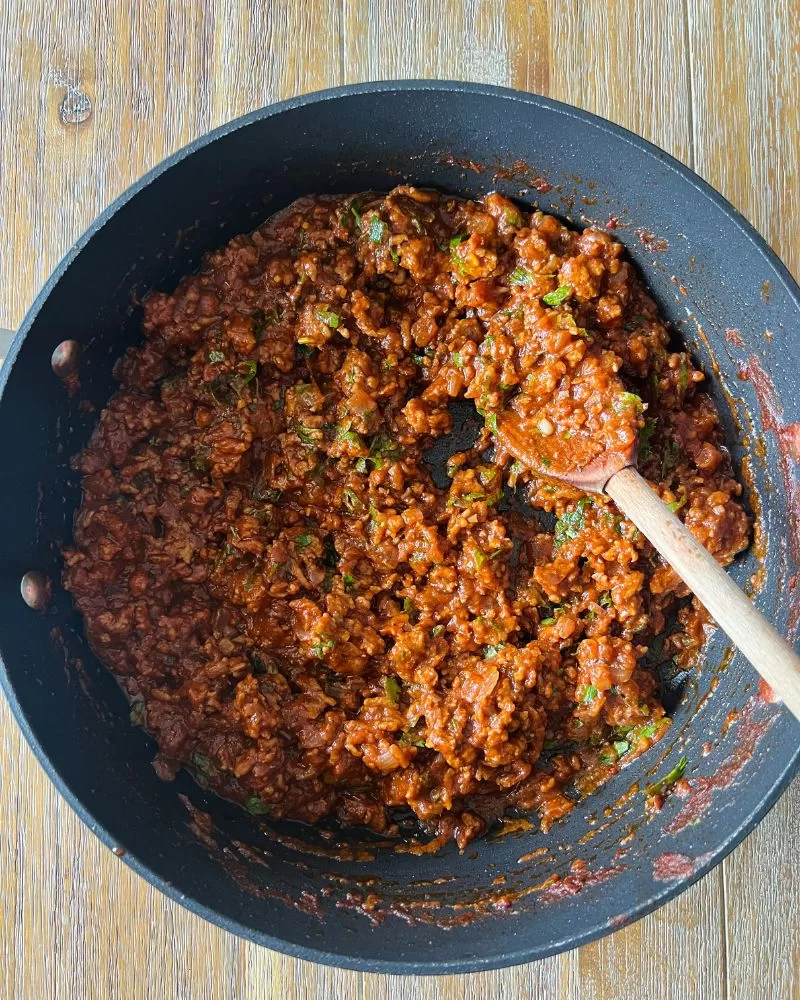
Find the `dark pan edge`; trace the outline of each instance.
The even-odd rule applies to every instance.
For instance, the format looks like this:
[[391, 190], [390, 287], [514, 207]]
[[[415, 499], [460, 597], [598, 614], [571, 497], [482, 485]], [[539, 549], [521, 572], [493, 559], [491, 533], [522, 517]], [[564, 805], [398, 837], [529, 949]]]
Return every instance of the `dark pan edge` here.
[[[800, 310], [800, 289], [791, 274], [760, 234], [720, 193], [674, 157], [628, 130], [591, 113], [544, 97], [501, 87], [452, 81], [408, 80], [357, 84], [315, 92], [267, 106], [227, 123], [193, 141], [155, 166], [113, 201], [73, 245], [53, 271], [24, 318], [0, 371], [0, 398], [20, 347], [47, 297], [79, 253], [112, 216], [150, 182], [199, 149], [240, 128], [291, 109], [356, 94], [401, 91], [423, 91], [471, 93], [543, 107], [565, 116], [581, 120], [638, 148], [681, 177], [714, 204], [756, 248], [778, 278], [796, 307]], [[218, 915], [191, 897], [177, 891], [137, 859], [126, 853], [121, 860], [166, 896], [219, 927], [252, 941], [291, 956], [351, 970], [401, 974], [431, 975], [493, 970], [544, 958], [601, 938], [618, 928], [607, 923], [563, 938], [545, 947], [531, 946], [488, 960], [425, 962], [421, 963], [358, 959], [285, 942]], [[668, 885], [630, 910], [625, 926], [645, 916], [698, 881], [730, 853], [745, 838], [775, 804], [800, 766], [800, 745], [757, 807], [710, 855], [707, 861], [690, 877]], [[56, 767], [44, 754], [17, 699], [4, 664], [0, 658], [0, 683], [25, 739], [55, 787], [79, 817], [110, 849], [116, 845], [115, 839], [100, 825], [67, 786]]]

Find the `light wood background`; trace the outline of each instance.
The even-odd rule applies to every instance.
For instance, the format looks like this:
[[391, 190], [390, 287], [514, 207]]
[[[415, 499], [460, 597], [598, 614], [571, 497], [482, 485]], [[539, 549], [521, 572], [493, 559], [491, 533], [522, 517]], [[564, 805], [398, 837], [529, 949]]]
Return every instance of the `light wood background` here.
[[[795, 0], [381, 0], [218, 0], [1, 0], [0, 25], [0, 326], [15, 328], [54, 264], [101, 209], [138, 176], [190, 139], [250, 109], [298, 93], [360, 80], [399, 77], [463, 78], [537, 91], [597, 112], [644, 135], [695, 168], [749, 217], [773, 245], [796, 276], [800, 271], [800, 4]], [[3, 702], [0, 706], [0, 998], [192, 998], [503, 998], [769, 1000], [800, 997], [800, 880], [794, 847], [800, 820], [800, 786], [797, 782], [751, 837], [702, 882], [643, 921], [572, 953], [508, 971], [437, 979], [364, 975], [317, 967], [244, 943], [169, 902], [132, 873], [81, 825], [42, 775]], [[92, 115], [80, 125], [62, 121], [64, 101], [80, 116], [88, 97]]]

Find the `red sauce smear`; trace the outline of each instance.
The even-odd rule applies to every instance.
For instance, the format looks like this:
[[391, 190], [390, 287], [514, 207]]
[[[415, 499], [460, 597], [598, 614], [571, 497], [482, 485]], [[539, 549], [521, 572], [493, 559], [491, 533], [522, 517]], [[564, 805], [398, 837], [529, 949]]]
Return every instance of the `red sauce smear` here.
[[539, 897], [542, 902], [550, 903], [577, 894], [586, 886], [599, 885], [609, 880], [624, 870], [625, 866], [605, 867], [593, 872], [586, 870], [576, 870], [542, 891]]
[[669, 249], [669, 244], [666, 239], [658, 237], [650, 230], [646, 228], [641, 228], [634, 231], [636, 236], [647, 251], [652, 253], [665, 251]]
[[738, 348], [743, 348], [744, 344], [740, 331], [734, 328], [728, 328], [725, 332], [725, 338], [727, 342]]
[[[778, 446], [780, 472], [788, 503], [789, 528], [788, 533], [791, 554], [795, 563], [800, 563], [800, 486], [794, 465], [800, 461], [800, 422], [785, 423], [783, 411], [773, 380], [763, 369], [759, 360], [755, 355], [751, 355], [746, 362], [739, 365], [739, 379], [751, 382], [760, 407], [763, 428], [774, 433]], [[789, 593], [790, 597], [790, 609], [788, 623], [790, 634], [795, 634], [800, 618], [800, 603], [796, 586], [792, 587], [790, 579]]]
[[672, 881], [691, 877], [696, 869], [696, 862], [692, 857], [678, 853], [671, 852], [662, 854], [653, 862], [653, 877], [660, 881]]
[[759, 699], [769, 704], [779, 703], [780, 701], [771, 686], [762, 678], [760, 677], [758, 687], [758, 695]]
[[752, 704], [748, 706], [737, 725], [738, 744], [732, 747], [728, 759], [717, 771], [714, 775], [697, 777], [688, 782], [690, 790], [687, 800], [677, 815], [665, 828], [667, 833], [674, 834], [699, 821], [710, 805], [716, 790], [727, 788], [753, 755], [757, 744], [773, 723], [777, 716], [773, 715], [757, 722], [752, 719]]
[[664, 852], [653, 863], [653, 875], [656, 880], [663, 881], [671, 881], [691, 878], [702, 866], [708, 859], [710, 855], [706, 853], [695, 858], [675, 852]]

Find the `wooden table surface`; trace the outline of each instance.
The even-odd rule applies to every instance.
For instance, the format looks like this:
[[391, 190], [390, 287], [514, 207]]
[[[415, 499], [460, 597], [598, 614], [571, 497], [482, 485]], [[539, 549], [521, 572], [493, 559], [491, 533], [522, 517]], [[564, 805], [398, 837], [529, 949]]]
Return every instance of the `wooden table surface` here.
[[[597, 112], [652, 140], [698, 171], [753, 221], [797, 276], [800, 272], [800, 3], [796, 0], [411, 0], [224, 0], [3, 0], [0, 14], [0, 326], [14, 328], [58, 259], [105, 205], [163, 157], [215, 126], [269, 102], [318, 88], [379, 78], [432, 77], [471, 79], [536, 91]], [[367, 975], [318, 967], [240, 941], [163, 898], [99, 843], [62, 802], [27, 749], [3, 700], [0, 709], [0, 995], [4, 998], [304, 998], [648, 998], [771, 998], [800, 998], [800, 876], [793, 849], [800, 820], [800, 783], [796, 784], [748, 840], [699, 884], [651, 916], [597, 943], [546, 961], [495, 973], [429, 979]]]

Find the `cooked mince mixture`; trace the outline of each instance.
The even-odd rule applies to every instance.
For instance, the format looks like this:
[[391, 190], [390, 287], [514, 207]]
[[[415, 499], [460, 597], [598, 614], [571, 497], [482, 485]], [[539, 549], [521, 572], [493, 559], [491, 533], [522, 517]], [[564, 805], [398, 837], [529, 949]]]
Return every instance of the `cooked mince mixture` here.
[[[498, 193], [472, 202], [402, 185], [386, 195], [308, 196], [205, 258], [199, 273], [144, 301], [144, 339], [119, 364], [120, 385], [78, 461], [84, 488], [65, 577], [97, 654], [114, 673], [132, 702], [132, 717], [158, 741], [157, 772], [167, 779], [184, 765], [207, 787], [259, 814], [314, 823], [325, 818], [395, 836], [415, 817], [435, 845], [454, 837], [461, 848], [504, 812], [538, 811], [543, 829], [574, 808], [579, 798], [660, 739], [669, 727], [652, 661], [687, 665], [702, 643], [707, 620], [674, 573], [610, 501], [532, 474], [495, 444], [496, 416], [508, 405], [524, 414], [545, 458], [560, 462], [566, 448], [585, 461], [639, 438], [639, 470], [723, 565], [748, 544], [749, 524], [721, 437], [717, 414], [687, 353], [673, 348], [668, 330], [617, 241], [601, 230], [574, 231], [540, 211], [529, 213]], [[448, 449], [455, 411], [474, 417], [473, 437]]]

